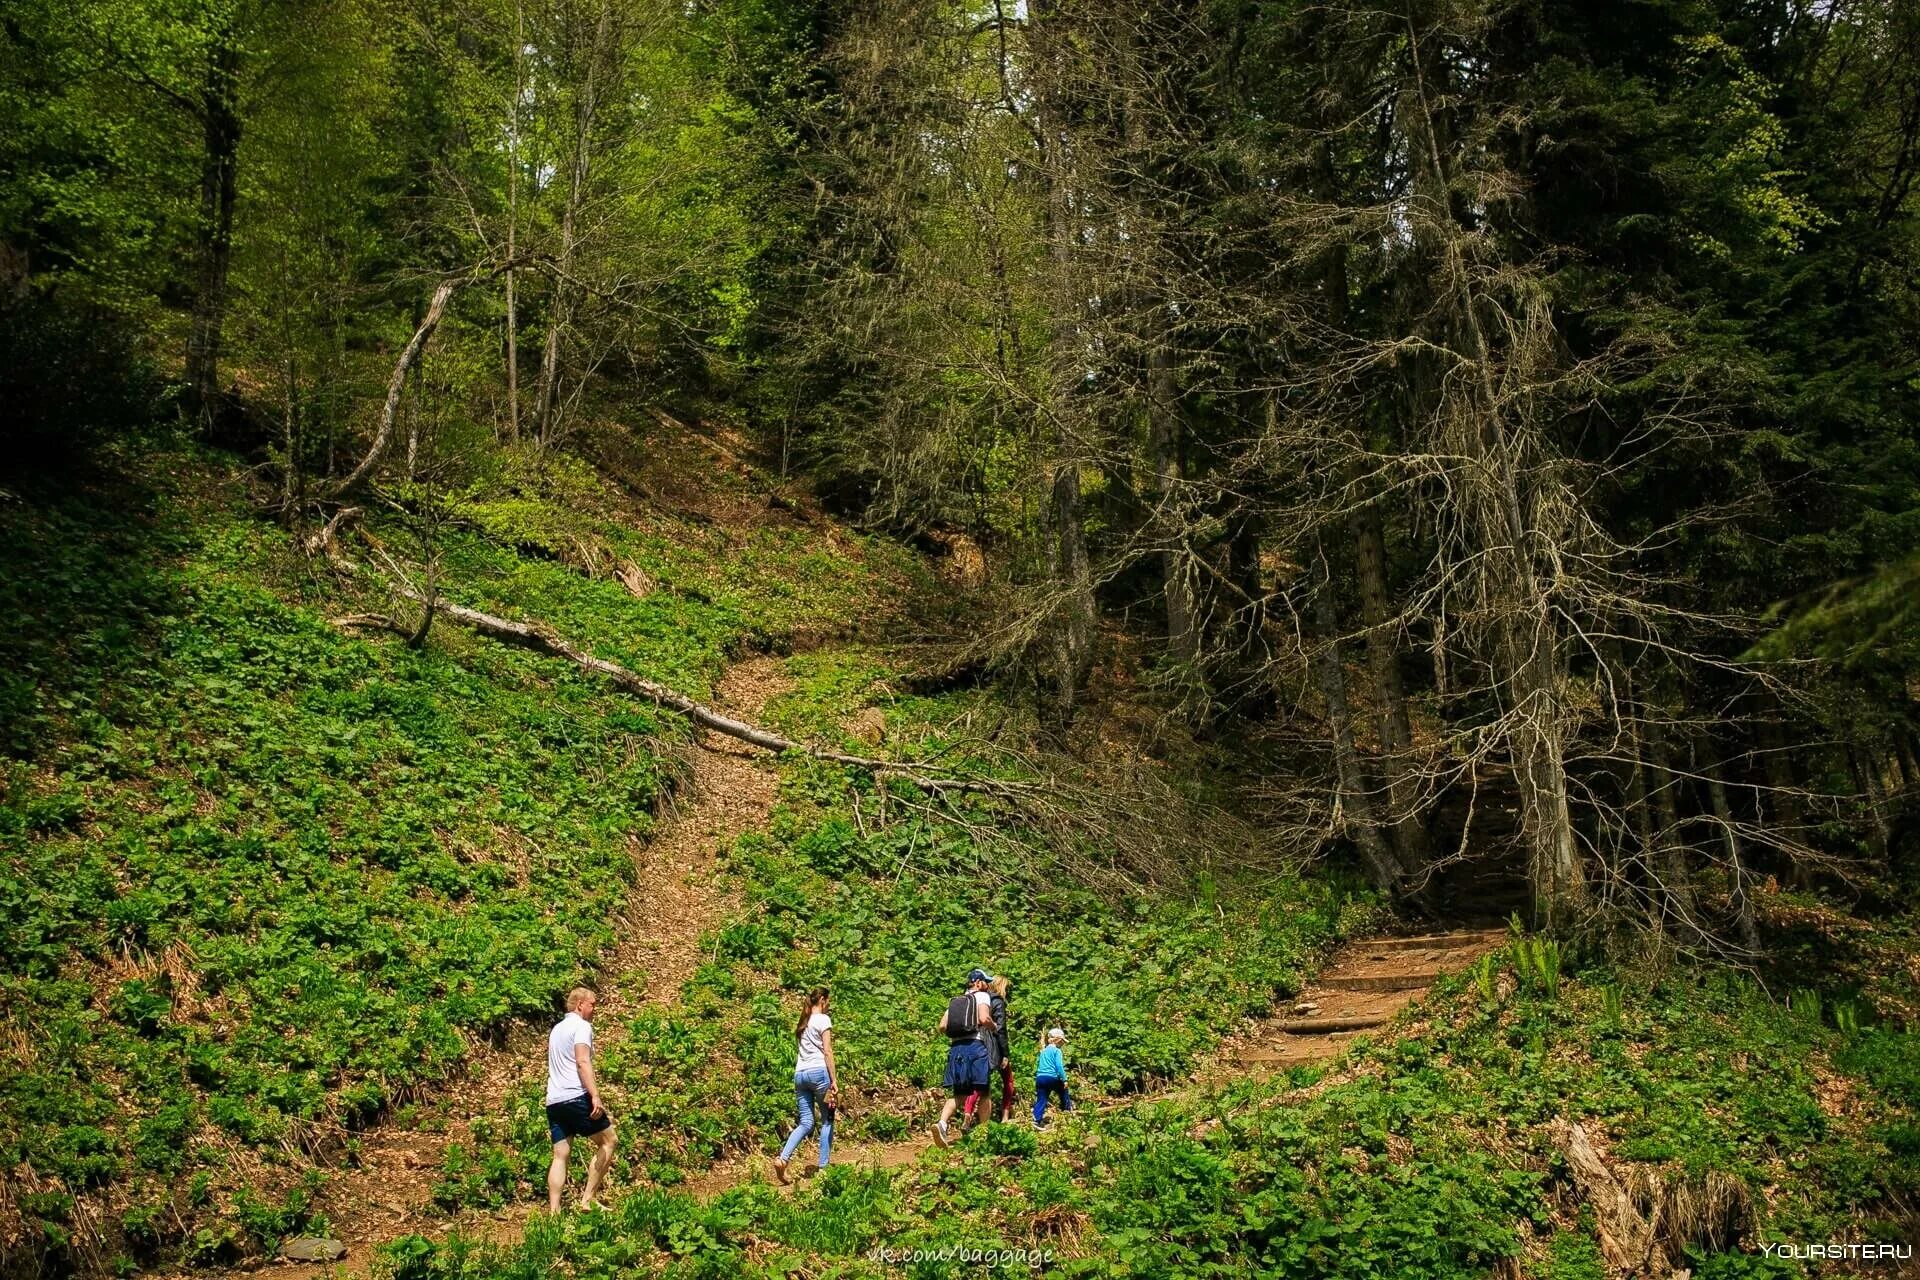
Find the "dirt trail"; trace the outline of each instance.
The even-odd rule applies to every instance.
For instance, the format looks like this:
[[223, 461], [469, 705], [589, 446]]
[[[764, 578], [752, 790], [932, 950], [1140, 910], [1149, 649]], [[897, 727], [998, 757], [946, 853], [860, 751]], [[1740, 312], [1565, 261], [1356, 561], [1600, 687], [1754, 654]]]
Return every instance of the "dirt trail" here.
[[[652, 841], [636, 845], [638, 887], [619, 928], [620, 940], [605, 959], [597, 1030], [603, 1046], [620, 1039], [625, 1021], [642, 1007], [671, 1001], [705, 958], [700, 940], [734, 908], [717, 873], [717, 854], [736, 837], [765, 824], [777, 796], [777, 774], [765, 754], [732, 739], [707, 734], [693, 753], [690, 778]], [[521, 1236], [531, 1205], [446, 1216], [435, 1211], [431, 1199], [446, 1143], [469, 1140], [474, 1120], [506, 1116], [510, 1097], [534, 1078], [545, 1059], [540, 1029], [528, 1027], [500, 1047], [478, 1047], [469, 1076], [442, 1101], [433, 1129], [387, 1124], [364, 1136], [359, 1166], [332, 1177], [318, 1204], [349, 1253], [334, 1264], [278, 1260], [237, 1274], [288, 1280], [364, 1274], [379, 1244], [413, 1232], [438, 1237], [456, 1229], [471, 1237], [507, 1243]], [[1249, 1024], [1190, 1080], [1158, 1097], [1337, 1057], [1356, 1036], [1374, 1032], [1420, 996], [1440, 975], [1463, 969], [1504, 941], [1504, 933], [1490, 930], [1356, 941], [1343, 947], [1289, 1009]], [[757, 656], [732, 666], [715, 692], [719, 707], [752, 719], [787, 685], [777, 659]], [[893, 1169], [914, 1163], [932, 1144], [923, 1131], [893, 1143], [836, 1142], [833, 1162]], [[689, 1179], [683, 1189], [705, 1197], [771, 1171], [765, 1154], [732, 1155]], [[791, 1166], [796, 1186], [811, 1175], [815, 1148], [809, 1141]], [[1124, 1107], [1139, 1099], [1122, 1098], [1108, 1105]]]
[[[706, 958], [699, 946], [701, 937], [724, 919], [734, 905], [721, 891], [716, 869], [719, 852], [739, 836], [764, 826], [777, 798], [778, 780], [767, 753], [720, 734], [703, 734], [692, 760], [691, 777], [656, 836], [639, 855], [639, 886], [620, 931], [621, 939], [603, 962], [602, 1033], [607, 1044], [618, 1040], [623, 1022], [641, 1007], [670, 1003]], [[716, 704], [725, 711], [757, 720], [767, 703], [789, 686], [778, 659], [759, 655], [731, 666], [716, 689]]]
[[1410, 936], [1384, 936], [1358, 940], [1344, 946], [1286, 1009], [1259, 1020], [1226, 1041], [1215, 1060], [1199, 1077], [1207, 1083], [1243, 1076], [1260, 1075], [1335, 1058], [1357, 1037], [1374, 1034], [1425, 993], [1440, 977], [1465, 970], [1507, 940], [1505, 930], [1485, 929]]
[[[627, 1020], [641, 1008], [671, 1002], [704, 959], [700, 939], [734, 908], [717, 873], [718, 854], [737, 837], [764, 825], [777, 798], [778, 778], [766, 753], [719, 734], [703, 734], [691, 755], [689, 776], [650, 842], [634, 840], [637, 886], [617, 927], [618, 941], [602, 961], [596, 1034], [602, 1046], [619, 1042]], [[466, 1077], [441, 1098], [426, 1128], [391, 1122], [362, 1135], [359, 1163], [331, 1177], [316, 1206], [332, 1223], [332, 1236], [348, 1246], [345, 1261], [331, 1264], [277, 1260], [232, 1274], [290, 1280], [362, 1273], [378, 1244], [415, 1232], [438, 1236], [455, 1227], [469, 1235], [497, 1241], [515, 1240], [523, 1229], [527, 1206], [446, 1216], [434, 1210], [432, 1196], [446, 1143], [470, 1141], [475, 1120], [499, 1120], [509, 1113], [511, 1097], [545, 1070], [544, 1028], [518, 1028], [504, 1046], [475, 1045]], [[729, 668], [716, 690], [717, 706], [753, 720], [788, 685], [778, 658], [748, 657]]]
[[[1408, 936], [1386, 936], [1357, 940], [1339, 949], [1324, 968], [1286, 1010], [1255, 1021], [1225, 1041], [1216, 1055], [1189, 1080], [1150, 1096], [1156, 1099], [1173, 1097], [1198, 1087], [1219, 1086], [1240, 1078], [1261, 1077], [1289, 1067], [1333, 1060], [1357, 1037], [1376, 1033], [1421, 996], [1442, 976], [1462, 971], [1505, 942], [1506, 931], [1489, 929]], [[920, 1131], [893, 1143], [835, 1143], [833, 1162], [891, 1169], [911, 1164], [933, 1145], [927, 1132]], [[688, 1180], [686, 1189], [700, 1196], [714, 1195], [756, 1175], [771, 1176], [768, 1158], [757, 1154], [733, 1157]], [[815, 1148], [810, 1141], [797, 1153], [791, 1171], [796, 1183], [811, 1175]], [[1123, 1108], [1148, 1099], [1124, 1096], [1099, 1105], [1100, 1110]], [[1022, 1084], [1022, 1105], [1031, 1103], [1031, 1080]]]

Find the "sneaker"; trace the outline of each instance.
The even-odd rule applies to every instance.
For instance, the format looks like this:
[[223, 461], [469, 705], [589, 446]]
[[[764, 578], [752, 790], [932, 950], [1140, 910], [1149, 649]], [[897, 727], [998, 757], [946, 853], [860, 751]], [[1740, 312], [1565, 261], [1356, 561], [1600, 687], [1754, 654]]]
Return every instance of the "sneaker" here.
[[787, 1175], [788, 1161], [782, 1158], [777, 1158], [773, 1163], [773, 1171], [778, 1182], [783, 1185], [789, 1185], [789, 1179]]
[[940, 1147], [945, 1148], [951, 1146], [952, 1138], [947, 1125], [943, 1122], [935, 1125], [933, 1129], [933, 1135], [936, 1142]]

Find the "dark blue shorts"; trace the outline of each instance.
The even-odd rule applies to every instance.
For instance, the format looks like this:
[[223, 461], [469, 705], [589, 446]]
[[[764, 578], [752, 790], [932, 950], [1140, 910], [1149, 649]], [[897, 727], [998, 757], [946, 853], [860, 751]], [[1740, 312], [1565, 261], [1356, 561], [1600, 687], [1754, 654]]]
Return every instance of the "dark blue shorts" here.
[[556, 1144], [574, 1137], [590, 1136], [606, 1130], [611, 1124], [610, 1115], [604, 1111], [596, 1118], [592, 1116], [593, 1105], [590, 1098], [584, 1094], [576, 1098], [546, 1105], [551, 1141]]
[[987, 1089], [991, 1076], [990, 1058], [986, 1046], [977, 1040], [955, 1042], [950, 1045], [944, 1082], [946, 1087], [955, 1091], [956, 1096], [972, 1091]]

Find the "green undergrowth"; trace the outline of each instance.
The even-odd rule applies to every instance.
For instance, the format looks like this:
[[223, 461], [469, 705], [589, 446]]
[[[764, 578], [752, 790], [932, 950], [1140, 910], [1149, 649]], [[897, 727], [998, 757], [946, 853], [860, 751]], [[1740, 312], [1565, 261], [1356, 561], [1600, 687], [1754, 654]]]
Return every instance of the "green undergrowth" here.
[[[631, 1169], [668, 1184], [730, 1152], [773, 1148], [792, 1113], [793, 1028], [801, 994], [823, 984], [834, 993], [835, 1046], [845, 1094], [837, 1139], [887, 1141], [922, 1132], [937, 1110], [947, 1045], [934, 1024], [970, 968], [982, 964], [1011, 978], [1011, 1045], [1019, 1091], [1028, 1101], [1039, 1036], [1050, 1025], [1067, 1029], [1073, 1086], [1085, 1100], [1133, 1095], [1183, 1078], [1229, 1029], [1294, 993], [1331, 942], [1372, 923], [1376, 909], [1329, 880], [1215, 880], [1203, 872], [1181, 887], [1095, 894], [1062, 864], [1063, 851], [1014, 840], [1020, 819], [979, 800], [936, 809], [918, 788], [817, 761], [790, 758], [782, 764], [780, 797], [767, 829], [741, 838], [723, 859], [745, 908], [707, 940], [713, 960], [685, 987], [678, 1009], [644, 1013], [604, 1053], [603, 1075]], [[803, 738], [872, 752], [845, 732], [855, 712], [877, 703], [885, 707], [887, 752], [991, 775], [1023, 772], [982, 744], [981, 722], [1010, 713], [982, 690], [921, 697], [896, 694], [886, 662], [870, 652], [842, 650], [793, 656], [784, 666], [794, 686], [765, 710], [771, 724]], [[541, 1196], [547, 1144], [531, 1086], [510, 1123], [477, 1147], [450, 1150], [441, 1190], [444, 1205], [488, 1205]]]
[[[1749, 982], [1725, 975], [1675, 972], [1659, 983], [1594, 968], [1544, 986], [1505, 953], [1477, 979], [1457, 978], [1433, 995], [1421, 1024], [1402, 1039], [1364, 1042], [1337, 1065], [1062, 1118], [1045, 1133], [998, 1125], [894, 1173], [838, 1167], [788, 1197], [753, 1182], [706, 1201], [658, 1187], [633, 1190], [612, 1214], [536, 1221], [517, 1249], [404, 1240], [387, 1255], [396, 1276], [495, 1279], [542, 1276], [945, 1276], [978, 1272], [980, 1252], [1021, 1260], [1001, 1274], [1021, 1274], [1040, 1256], [1049, 1274], [1113, 1277], [1483, 1277], [1502, 1265], [1544, 1280], [1584, 1280], [1604, 1274], [1593, 1215], [1572, 1184], [1558, 1144], [1559, 1121], [1581, 1122], [1621, 1175], [1657, 1178], [1677, 1233], [1669, 1260], [1707, 1278], [1799, 1275], [1798, 1264], [1765, 1257], [1760, 1242], [1906, 1240], [1919, 1183], [1920, 1037], [1882, 1029], [1843, 1030], [1775, 1002]], [[1740, 1189], [1716, 1202], [1700, 1194], [1710, 1172]]]
[[[461, 1069], [471, 1044], [517, 1020], [545, 1017], [608, 944], [685, 727], [559, 663], [439, 626], [425, 648], [330, 625], [331, 614], [391, 606], [378, 591], [354, 590], [296, 553], [286, 532], [250, 514], [226, 462], [187, 453], [127, 454], [104, 471], [0, 502], [0, 608], [19, 622], [0, 633], [0, 1169], [0, 1236], [21, 1266], [123, 1267], [173, 1257], [201, 1266], [260, 1252], [311, 1222], [310, 1156]], [[566, 509], [593, 476], [557, 457], [540, 467], [511, 458], [461, 499], [478, 511], [509, 502], [521, 518], [602, 546], [600, 561], [574, 561], [458, 514], [433, 537], [443, 590], [465, 603], [544, 621], [606, 656], [701, 695], [731, 658], [753, 644], [783, 642], [799, 623], [844, 629], [896, 589], [840, 546], [782, 529], [742, 534], [724, 555], [692, 524], [684, 548]], [[384, 516], [368, 532], [403, 553], [419, 541], [405, 518]], [[646, 576], [639, 596], [606, 574], [605, 547]]]
[[[553, 620], [571, 615], [577, 624], [569, 637], [592, 642], [596, 650], [689, 691], [741, 646], [784, 649], [795, 640], [840, 636], [886, 620], [914, 590], [924, 595], [928, 576], [918, 559], [897, 543], [828, 530], [826, 525], [770, 518], [743, 525], [680, 518], [635, 508], [584, 462], [557, 453], [533, 458], [503, 453], [485, 477], [445, 499], [453, 580], [468, 583], [484, 577], [500, 594], [500, 601]], [[634, 587], [622, 583], [615, 575], [630, 566], [641, 571]]]

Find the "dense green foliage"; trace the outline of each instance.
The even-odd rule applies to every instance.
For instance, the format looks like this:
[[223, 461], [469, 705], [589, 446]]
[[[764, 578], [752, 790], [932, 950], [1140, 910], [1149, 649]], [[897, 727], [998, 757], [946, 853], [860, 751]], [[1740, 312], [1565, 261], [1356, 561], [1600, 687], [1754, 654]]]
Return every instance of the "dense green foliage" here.
[[[1901, 1213], [1920, 1186], [1913, 1079], [1920, 1039], [1887, 1029], [1841, 1030], [1771, 1002], [1741, 979], [1647, 983], [1586, 969], [1548, 995], [1504, 954], [1475, 982], [1461, 978], [1435, 1004], [1430, 1035], [1356, 1051], [1339, 1071], [1312, 1071], [1064, 1122], [1038, 1140], [1019, 1130], [991, 1130], [989, 1140], [893, 1174], [839, 1168], [790, 1200], [754, 1183], [707, 1202], [665, 1191], [635, 1193], [615, 1216], [535, 1223], [517, 1250], [407, 1241], [388, 1250], [399, 1276], [527, 1277], [563, 1268], [573, 1274], [778, 1275], [824, 1266], [877, 1277], [895, 1269], [868, 1256], [873, 1248], [1052, 1251], [1060, 1274], [1204, 1276], [1478, 1276], [1509, 1255], [1558, 1280], [1601, 1274], [1589, 1222], [1570, 1212], [1555, 1183], [1565, 1175], [1550, 1124], [1569, 1117], [1604, 1135], [1616, 1156], [1658, 1171], [1670, 1188], [1699, 1190], [1709, 1170], [1738, 1179], [1743, 1198], [1678, 1226], [1698, 1238], [1684, 1257], [1697, 1274], [1722, 1277], [1796, 1274], [1717, 1232], [1764, 1201], [1759, 1240], [1902, 1239]], [[950, 1275], [952, 1262], [908, 1264], [908, 1275]]]
[[[646, 838], [681, 729], [582, 675], [499, 645], [454, 641], [420, 649], [346, 634], [326, 621], [344, 603], [339, 586], [291, 551], [285, 534], [235, 510], [233, 480], [217, 462], [164, 454], [150, 490], [108, 477], [8, 508], [0, 601], [39, 624], [9, 631], [0, 686], [7, 736], [0, 927], [8, 1025], [19, 1036], [0, 1095], [8, 1165], [36, 1171], [17, 1207], [59, 1241], [79, 1192], [131, 1182], [128, 1235], [156, 1244], [154, 1208], [187, 1181], [229, 1213], [192, 1242], [209, 1259], [233, 1248], [249, 1191], [226, 1170], [230, 1141], [274, 1159], [360, 1126], [460, 1067], [470, 1042], [542, 1011], [593, 966], [631, 885], [633, 841]], [[476, 605], [552, 618], [644, 673], [698, 692], [740, 646], [847, 619], [887, 586], [830, 548], [778, 527], [743, 535], [724, 557], [590, 516], [613, 498], [589, 472], [560, 465], [496, 483], [442, 539], [441, 553]], [[661, 585], [644, 598], [541, 553], [544, 538], [571, 549], [594, 537]], [[263, 1229], [247, 1247], [270, 1246], [279, 1229]]]

